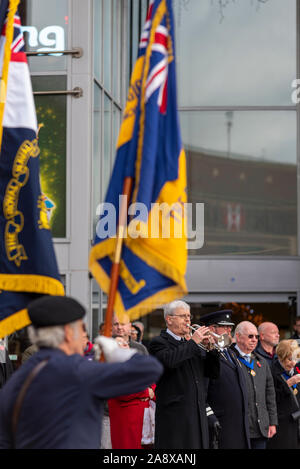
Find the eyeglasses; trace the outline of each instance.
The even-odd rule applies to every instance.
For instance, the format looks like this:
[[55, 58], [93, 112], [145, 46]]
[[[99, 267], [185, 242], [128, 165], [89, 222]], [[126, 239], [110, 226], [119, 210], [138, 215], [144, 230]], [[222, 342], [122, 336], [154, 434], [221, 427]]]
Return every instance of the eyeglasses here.
[[173, 314], [169, 316], [183, 318], [186, 320], [190, 320], [193, 319], [193, 315], [187, 315], [189, 314], [184, 315], [186, 314], [180, 315]]
[[249, 334], [246, 336], [250, 339], [255, 338], [257, 341], [259, 339], [259, 335]]

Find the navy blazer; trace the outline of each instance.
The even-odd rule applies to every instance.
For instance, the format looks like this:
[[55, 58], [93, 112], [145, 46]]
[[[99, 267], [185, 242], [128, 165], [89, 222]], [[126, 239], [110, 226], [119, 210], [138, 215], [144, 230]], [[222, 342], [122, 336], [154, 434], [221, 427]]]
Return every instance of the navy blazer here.
[[[109, 364], [90, 361], [77, 354], [69, 356], [58, 349], [45, 349], [40, 350], [16, 371], [0, 391], [0, 449], [8, 448], [35, 449], [98, 449], [100, 445], [103, 408], [103, 401], [118, 396], [139, 392], [158, 380], [163, 369], [160, 363], [153, 357], [136, 354], [126, 362]], [[32, 382], [26, 394], [21, 410], [17, 428], [16, 441], [14, 446], [12, 431], [12, 413], [17, 396], [24, 381], [32, 369], [40, 362], [49, 357], [48, 362]]]

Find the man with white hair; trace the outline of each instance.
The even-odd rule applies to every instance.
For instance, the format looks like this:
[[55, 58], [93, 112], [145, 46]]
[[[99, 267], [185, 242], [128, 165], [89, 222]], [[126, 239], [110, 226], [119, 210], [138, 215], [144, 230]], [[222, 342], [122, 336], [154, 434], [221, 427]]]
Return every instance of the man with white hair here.
[[62, 296], [44, 296], [28, 304], [28, 314], [33, 326], [30, 335], [31, 342], [38, 346], [39, 350], [17, 370], [0, 391], [0, 449], [98, 449], [100, 444], [103, 407], [104, 400], [141, 391], [157, 380], [162, 373], [162, 366], [155, 358], [138, 354], [133, 350], [121, 350], [113, 338], [99, 337], [95, 340], [102, 348], [107, 363], [86, 360], [83, 356], [83, 346], [82, 341], [84, 308], [73, 298]]
[[263, 322], [258, 326], [259, 341], [255, 351], [265, 359], [270, 367], [277, 357], [275, 351], [276, 347], [279, 343], [280, 337], [279, 331], [277, 325], [271, 322]]
[[243, 370], [247, 385], [248, 393], [248, 411], [251, 449], [265, 449], [268, 438], [272, 438], [276, 433], [276, 427], [278, 424], [275, 392], [273, 380], [270, 368], [266, 360], [255, 352], [258, 340], [258, 332], [256, 326], [252, 323], [248, 321], [243, 321], [237, 325], [235, 332], [236, 343], [231, 347], [235, 352]]
[[190, 308], [188, 304], [182, 301], [175, 301], [164, 306], [164, 317], [167, 328], [162, 330], [160, 336], [154, 338], [149, 345], [149, 352], [161, 361], [164, 367], [164, 372], [157, 384], [156, 391], [155, 449], [188, 449], [209, 448], [209, 441], [208, 424], [206, 414], [206, 388], [207, 382], [206, 377], [217, 377], [219, 372], [219, 359], [215, 351], [207, 353], [198, 345], [209, 338], [209, 329], [205, 326], [200, 327], [187, 341], [186, 337], [190, 331], [191, 319]]

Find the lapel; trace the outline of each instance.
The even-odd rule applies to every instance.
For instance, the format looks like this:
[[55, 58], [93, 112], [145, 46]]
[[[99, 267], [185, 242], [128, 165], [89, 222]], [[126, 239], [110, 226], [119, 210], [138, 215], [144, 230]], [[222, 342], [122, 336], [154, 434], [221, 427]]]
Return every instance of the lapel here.
[[172, 344], [176, 346], [180, 346], [178, 345], [185, 343], [178, 340], [177, 340], [168, 333], [167, 334], [166, 329], [165, 329], [161, 331], [161, 337], [162, 337], [167, 340], [170, 344]]
[[221, 362], [233, 369], [235, 369], [237, 365], [237, 361], [236, 357], [232, 351], [228, 348], [227, 349], [228, 353], [232, 361], [229, 360], [226, 355], [225, 352], [221, 352], [220, 354], [220, 358]]

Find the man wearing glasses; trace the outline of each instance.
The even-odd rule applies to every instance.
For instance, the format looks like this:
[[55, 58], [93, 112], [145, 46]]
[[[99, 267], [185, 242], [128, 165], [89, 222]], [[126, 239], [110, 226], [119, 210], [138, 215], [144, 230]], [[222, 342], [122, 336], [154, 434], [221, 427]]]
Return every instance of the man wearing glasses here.
[[237, 325], [235, 332], [236, 343], [232, 346], [242, 367], [247, 384], [248, 394], [248, 409], [251, 449], [266, 449], [267, 438], [272, 438], [276, 432], [276, 425], [278, 424], [275, 392], [272, 375], [268, 364], [266, 360], [254, 351], [257, 346], [259, 336], [255, 325], [247, 321], [243, 321]]
[[189, 336], [191, 321], [190, 306], [182, 301], [175, 301], [164, 306], [164, 317], [167, 328], [162, 330], [160, 336], [156, 337], [150, 342], [149, 349], [150, 354], [154, 355], [164, 366], [164, 372], [157, 384], [156, 393], [155, 449], [194, 449], [209, 448], [208, 424], [206, 414], [206, 388], [207, 382], [206, 377], [217, 377], [219, 373], [219, 358], [216, 350], [208, 353], [201, 348], [200, 344], [209, 340], [209, 330], [206, 326], [202, 326], [190, 336], [190, 341], [185, 338]]

